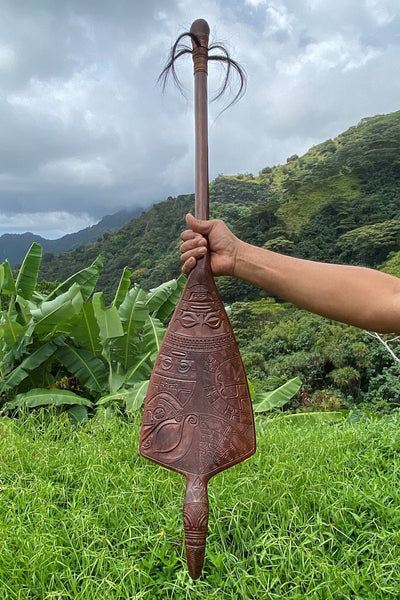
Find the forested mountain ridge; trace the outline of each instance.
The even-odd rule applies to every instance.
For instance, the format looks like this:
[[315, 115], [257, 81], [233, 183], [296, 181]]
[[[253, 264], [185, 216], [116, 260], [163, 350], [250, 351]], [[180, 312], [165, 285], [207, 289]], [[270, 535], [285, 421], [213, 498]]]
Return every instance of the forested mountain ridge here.
[[[107, 294], [110, 290], [114, 289], [124, 267], [128, 265], [133, 272], [133, 279], [148, 289], [179, 274], [180, 266], [178, 251], [180, 233], [185, 225], [185, 213], [194, 210], [194, 194], [188, 194], [168, 199], [155, 205], [113, 233], [105, 234], [102, 239], [92, 244], [78, 248], [55, 257], [50, 253], [44, 253], [41, 271], [42, 278], [52, 281], [64, 278], [90, 263], [100, 254], [105, 257], [105, 267], [97, 286]], [[213, 208], [213, 216], [224, 219], [232, 226], [255, 204], [262, 201], [262, 196], [268, 192], [268, 185], [250, 182], [240, 176], [236, 178], [219, 177], [210, 187], [210, 201]]]
[[[258, 175], [218, 176], [210, 185], [210, 218], [223, 218], [238, 236], [250, 242], [289, 254], [310, 259], [358, 264], [386, 268], [400, 276], [400, 111], [389, 114], [366, 118], [334, 139], [326, 141], [312, 148], [301, 157], [294, 155], [288, 158], [286, 164], [262, 169]], [[156, 204], [114, 233], [106, 234], [99, 241], [56, 256], [44, 254], [41, 273], [45, 280], [61, 280], [91, 262], [100, 253], [106, 258], [106, 265], [98, 287], [105, 291], [114, 289], [124, 266], [129, 266], [133, 272], [133, 279], [148, 288], [177, 275], [180, 267], [178, 252], [180, 231], [185, 227], [184, 216], [194, 205], [194, 195], [182, 195]], [[219, 283], [223, 299], [229, 301], [259, 298], [260, 291], [238, 282], [221, 278]]]
[[88, 244], [95, 241], [105, 233], [119, 229], [122, 225], [136, 216], [141, 212], [139, 208], [132, 210], [121, 210], [113, 214], [104, 216], [98, 223], [73, 233], [68, 234], [56, 239], [48, 239], [32, 233], [28, 232], [21, 234], [13, 234], [7, 233], [0, 236], [0, 263], [7, 258], [11, 266], [13, 267], [21, 263], [31, 245], [35, 242], [41, 245], [44, 252], [50, 252], [56, 255], [60, 253], [77, 247], [83, 244]]
[[[340, 260], [370, 264], [379, 263], [386, 257], [385, 251], [380, 248], [380, 244], [375, 244], [375, 235], [370, 241], [378, 251], [374, 256], [365, 255], [357, 243], [364, 232], [356, 231], [360, 228], [400, 218], [400, 111], [388, 115], [381, 115], [365, 119], [333, 140], [328, 140], [312, 148], [302, 158], [295, 155], [287, 159], [286, 165], [263, 169], [260, 173], [258, 180], [268, 182], [277, 199], [277, 205], [274, 211], [275, 222], [271, 227], [269, 210], [260, 206], [254, 210], [250, 220], [242, 222], [239, 227], [242, 233], [249, 235], [248, 226], [258, 217], [258, 241], [273, 249], [280, 249], [306, 257], [326, 260], [330, 258]], [[266, 211], [265, 223], [262, 218]], [[351, 231], [350, 242], [347, 234]]]

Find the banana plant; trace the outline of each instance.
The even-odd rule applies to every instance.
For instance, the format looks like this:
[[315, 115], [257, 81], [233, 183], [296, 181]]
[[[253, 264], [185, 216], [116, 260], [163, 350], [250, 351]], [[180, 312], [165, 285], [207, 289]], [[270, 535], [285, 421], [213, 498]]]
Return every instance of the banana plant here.
[[163, 322], [171, 313], [184, 285], [184, 276], [166, 283], [147, 293], [137, 285], [131, 285], [131, 271], [125, 267], [111, 305], [107, 306], [102, 292], [94, 292], [103, 264], [100, 256], [90, 266], [74, 274], [48, 294], [43, 295], [36, 290], [41, 258], [41, 247], [34, 243], [27, 254], [15, 279], [7, 260], [0, 265], [0, 297], [5, 308], [0, 311], [0, 397], [9, 408], [30, 407], [46, 404], [71, 406], [75, 414], [85, 415], [88, 408], [106, 407], [118, 405], [129, 411], [142, 405], [153, 363], [165, 331]]
[[275, 408], [279, 408], [285, 405], [299, 390], [302, 384], [300, 377], [295, 377], [274, 390], [267, 392], [254, 392], [254, 388], [250, 384], [250, 389], [254, 406], [254, 412], [259, 413], [267, 412]]

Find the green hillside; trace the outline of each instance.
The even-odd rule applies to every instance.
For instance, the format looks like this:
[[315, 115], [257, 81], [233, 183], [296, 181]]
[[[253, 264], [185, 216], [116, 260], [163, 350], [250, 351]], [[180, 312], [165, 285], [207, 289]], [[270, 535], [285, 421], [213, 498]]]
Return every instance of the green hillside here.
[[[358, 241], [358, 228], [398, 219], [400, 214], [400, 112], [365, 119], [333, 140], [329, 140], [312, 148], [302, 158], [295, 155], [287, 159], [287, 163], [281, 166], [263, 169], [259, 174], [258, 181], [268, 183], [277, 200], [277, 206], [272, 208], [275, 218], [274, 225], [270, 224], [270, 209], [268, 205], [256, 207], [250, 216], [238, 223], [237, 232], [250, 238], [252, 230], [257, 229], [257, 242], [279, 250], [286, 245], [285, 251], [303, 257], [327, 260], [347, 260], [347, 238], [343, 236], [352, 230], [353, 240]], [[361, 262], [375, 266], [383, 259], [379, 243], [378, 256], [365, 258], [362, 253], [358, 256], [359, 248], [354, 247], [354, 255], [348, 258], [353, 262]]]
[[[312, 148], [303, 156], [292, 155], [284, 165], [265, 168], [257, 175], [218, 176], [210, 186], [210, 218], [223, 218], [237, 235], [250, 242], [292, 255], [316, 260], [335, 261], [377, 267], [387, 262], [388, 267], [398, 273], [400, 260], [395, 255], [400, 249], [400, 111], [394, 113], [367, 118], [332, 140], [328, 140]], [[194, 205], [193, 195], [182, 195], [157, 204], [113, 233], [106, 234], [99, 241], [56, 256], [45, 253], [41, 274], [45, 280], [62, 280], [72, 273], [87, 265], [99, 254], [104, 255], [106, 267], [98, 287], [106, 292], [114, 288], [124, 266], [128, 265], [134, 272], [134, 279], [148, 288], [177, 275], [180, 267], [178, 253], [179, 235], [184, 226], [184, 216]], [[220, 284], [222, 296], [228, 302], [259, 297], [260, 292], [245, 285], [221, 279]]]
[[[62, 279], [89, 264], [100, 254], [106, 259], [104, 272], [97, 286], [107, 294], [115, 287], [124, 266], [129, 266], [133, 272], [133, 279], [148, 289], [179, 274], [180, 270], [178, 251], [180, 234], [185, 225], [185, 213], [194, 210], [194, 195], [180, 195], [157, 204], [113, 233], [105, 234], [99, 241], [62, 254], [56, 257], [50, 253], [44, 253], [41, 274], [42, 278], [52, 281]], [[250, 181], [246, 178], [229, 178], [219, 177], [211, 186], [210, 196], [213, 209], [213, 216], [224, 219], [232, 226], [249, 211], [253, 205], [262, 204], [268, 193], [269, 185]]]

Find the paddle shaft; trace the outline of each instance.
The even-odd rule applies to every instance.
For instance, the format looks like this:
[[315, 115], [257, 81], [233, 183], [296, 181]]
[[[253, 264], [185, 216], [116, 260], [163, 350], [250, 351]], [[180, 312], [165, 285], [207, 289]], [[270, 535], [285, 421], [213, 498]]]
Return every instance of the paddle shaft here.
[[200, 42], [201, 46], [193, 44], [194, 82], [194, 109], [195, 131], [195, 215], [197, 219], [208, 220], [209, 216], [209, 176], [208, 153], [208, 113], [207, 70], [208, 50], [209, 28], [207, 23], [204, 20], [200, 19], [193, 23], [190, 31], [195, 35]]

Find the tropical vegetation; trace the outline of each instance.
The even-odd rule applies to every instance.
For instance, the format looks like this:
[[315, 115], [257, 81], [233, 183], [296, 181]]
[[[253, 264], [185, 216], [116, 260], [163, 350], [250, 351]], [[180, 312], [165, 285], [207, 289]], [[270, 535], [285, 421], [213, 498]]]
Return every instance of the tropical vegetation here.
[[301, 311], [290, 305], [281, 303], [271, 298], [266, 298], [256, 301], [234, 303], [231, 307], [231, 320], [241, 351], [247, 374], [258, 392], [273, 390], [295, 376], [302, 381], [301, 389], [284, 409], [299, 412], [330, 411], [360, 407], [383, 413], [400, 407], [400, 389], [398, 385], [400, 370], [400, 337], [391, 335], [377, 337], [368, 332]]
[[8, 261], [0, 264], [0, 290], [4, 308], [0, 313], [0, 395], [8, 411], [18, 407], [33, 407], [44, 405], [71, 406], [69, 413], [76, 419], [87, 419], [88, 409], [119, 405], [129, 412], [142, 405], [153, 363], [165, 331], [164, 322], [172, 311], [183, 287], [183, 278], [165, 283], [147, 293], [138, 285], [131, 286], [131, 272], [125, 267], [110, 306], [106, 306], [103, 292], [93, 292], [103, 265], [99, 256], [91, 265], [73, 275], [61, 284], [50, 286], [51, 291], [43, 291], [46, 285], [37, 286], [37, 279], [41, 258], [41, 247], [34, 242], [27, 254], [15, 280]]
[[[292, 155], [285, 164], [262, 169], [258, 175], [248, 174], [229, 176], [219, 175], [210, 185], [210, 217], [224, 219], [237, 235], [247, 241], [292, 255], [317, 260], [346, 262], [374, 267], [394, 268], [394, 257], [400, 250], [400, 111], [365, 119], [337, 137], [313, 147], [303, 156]], [[110, 301], [122, 269], [127, 265], [134, 274], [134, 280], [148, 290], [180, 274], [177, 253], [180, 233], [185, 226], [184, 215], [194, 208], [194, 197], [190, 194], [168, 199], [158, 203], [113, 233], [107, 233], [98, 241], [55, 257], [46, 252], [41, 267], [41, 277], [49, 281], [62, 280], [91, 263], [99, 255], [104, 256], [105, 262], [98, 286]], [[221, 294], [227, 303], [261, 298], [262, 293], [255, 288], [227, 280], [220, 280]]]

